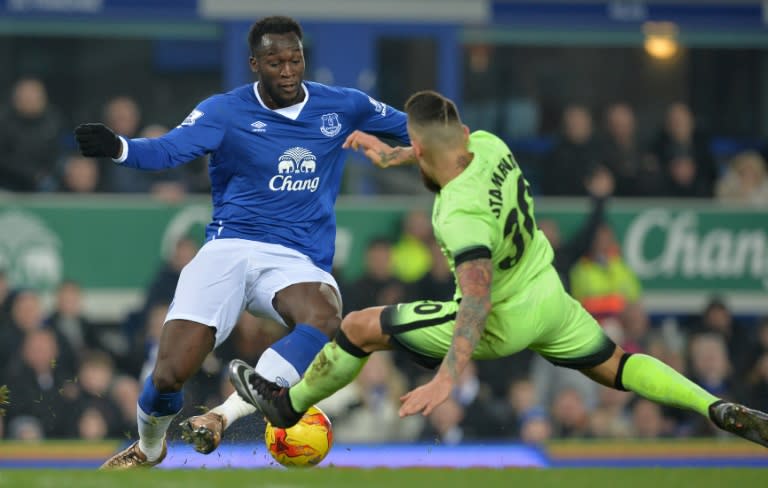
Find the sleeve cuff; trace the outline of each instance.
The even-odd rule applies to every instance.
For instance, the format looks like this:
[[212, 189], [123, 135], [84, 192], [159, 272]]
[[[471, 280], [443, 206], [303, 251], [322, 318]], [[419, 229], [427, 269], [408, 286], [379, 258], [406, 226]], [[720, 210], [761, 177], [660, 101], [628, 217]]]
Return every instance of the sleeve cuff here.
[[128, 154], [129, 146], [125, 138], [121, 136], [117, 136], [121, 142], [121, 154], [119, 158], [114, 158], [112, 159], [115, 163], [120, 164], [127, 160]]
[[491, 259], [491, 251], [488, 247], [484, 246], [475, 246], [473, 247], [464, 249], [456, 254], [454, 258], [454, 266], [457, 267], [462, 263], [468, 261], [478, 259]]

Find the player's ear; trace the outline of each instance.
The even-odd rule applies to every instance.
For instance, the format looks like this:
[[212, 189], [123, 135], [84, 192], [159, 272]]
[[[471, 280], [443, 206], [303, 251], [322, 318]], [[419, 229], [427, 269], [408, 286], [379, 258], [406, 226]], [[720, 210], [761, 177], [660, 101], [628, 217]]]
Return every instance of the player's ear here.
[[254, 56], [250, 56], [249, 59], [249, 64], [250, 68], [253, 73], [259, 73], [259, 64], [257, 58]]
[[466, 143], [467, 142], [469, 137], [470, 131], [469, 127], [467, 125], [463, 124], [462, 125], [464, 135], [464, 139]]
[[423, 154], [423, 148], [419, 141], [415, 138], [411, 138], [411, 144], [415, 155], [417, 159], [421, 158]]

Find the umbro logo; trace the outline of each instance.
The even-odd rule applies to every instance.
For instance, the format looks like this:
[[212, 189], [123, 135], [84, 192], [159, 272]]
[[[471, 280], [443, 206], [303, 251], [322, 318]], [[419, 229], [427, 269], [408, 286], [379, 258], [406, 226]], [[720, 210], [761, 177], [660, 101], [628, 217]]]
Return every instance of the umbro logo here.
[[252, 128], [252, 132], [265, 132], [267, 124], [263, 122], [259, 121], [257, 121], [250, 124]]

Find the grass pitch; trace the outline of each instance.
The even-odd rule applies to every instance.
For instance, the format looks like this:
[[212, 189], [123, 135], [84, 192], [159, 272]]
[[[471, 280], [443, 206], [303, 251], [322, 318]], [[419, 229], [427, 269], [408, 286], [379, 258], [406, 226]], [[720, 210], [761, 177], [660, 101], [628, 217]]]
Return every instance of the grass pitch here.
[[361, 469], [317, 468], [304, 470], [162, 470], [158, 469], [124, 472], [107, 472], [75, 470], [6, 470], [0, 473], [0, 488], [64, 488], [68, 487], [87, 488], [147, 488], [152, 487], [173, 488], [250, 487], [286, 488], [343, 488], [414, 487], [437, 488], [497, 487], [617, 488], [680, 488], [685, 487], [708, 488], [765, 486], [768, 470], [752, 469], [515, 469], [508, 470], [488, 469], [464, 469], [460, 470], [440, 469]]

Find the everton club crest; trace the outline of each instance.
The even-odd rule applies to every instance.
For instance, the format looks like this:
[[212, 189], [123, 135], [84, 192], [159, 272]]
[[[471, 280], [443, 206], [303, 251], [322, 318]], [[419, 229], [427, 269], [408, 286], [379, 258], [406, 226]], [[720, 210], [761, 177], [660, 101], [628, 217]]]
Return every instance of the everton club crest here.
[[330, 113], [322, 115], [322, 124], [320, 129], [323, 134], [328, 137], [333, 137], [337, 135], [340, 131], [342, 126], [339, 120], [337, 113]]

